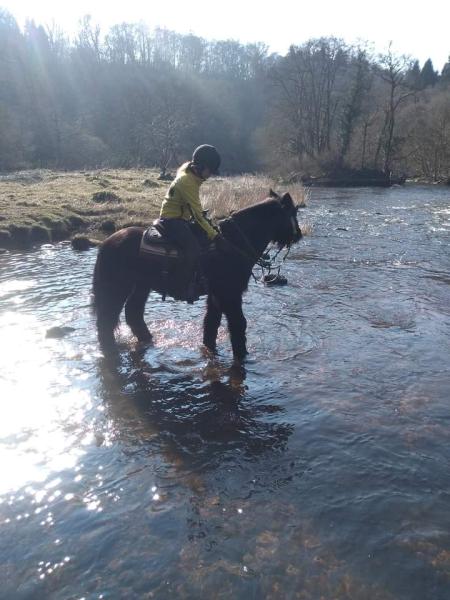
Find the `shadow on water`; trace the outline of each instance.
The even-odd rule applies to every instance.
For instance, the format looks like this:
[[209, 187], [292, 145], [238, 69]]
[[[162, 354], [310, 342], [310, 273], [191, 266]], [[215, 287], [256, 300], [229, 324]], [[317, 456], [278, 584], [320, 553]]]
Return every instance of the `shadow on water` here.
[[[294, 597], [299, 585], [304, 586], [304, 598], [313, 599], [318, 592], [326, 597], [394, 600], [390, 592], [379, 585], [380, 573], [365, 571], [363, 556], [354, 547], [325, 531], [333, 522], [333, 512], [342, 513], [343, 520], [354, 525], [354, 542], [364, 548], [365, 516], [359, 514], [359, 505], [353, 506], [354, 516], [341, 503], [343, 481], [323, 478], [321, 459], [313, 466], [315, 460], [301, 444], [294, 452], [287, 442], [294, 431], [294, 424], [279, 422], [285, 411], [282, 405], [258, 400], [246, 389], [247, 372], [244, 367], [228, 367], [216, 359], [208, 362], [200, 382], [184, 372], [171, 374], [168, 383], [150, 368], [145, 348], [97, 360], [97, 368], [108, 419], [114, 421], [117, 434], [115, 441], [124, 444], [124, 453], [138, 454], [141, 461], [163, 459], [167, 467], [159, 475], [166, 489], [174, 485], [189, 490], [184, 510], [177, 507], [175, 517], [180, 534], [172, 537], [170, 550], [164, 547], [165, 525], [155, 519], [152, 529], [161, 552], [157, 559], [160, 569], [133, 583], [134, 594], [151, 588], [159, 598], [169, 598], [176, 594], [186, 597], [205, 597], [213, 590], [222, 589], [225, 597]], [[347, 473], [349, 488], [360, 476], [361, 465], [355, 460], [356, 474]], [[152, 541], [144, 538], [138, 542], [146, 556]], [[322, 493], [329, 508], [313, 509], [312, 502], [319, 504]], [[330, 431], [340, 426], [339, 418], [328, 422]], [[248, 472], [253, 472], [253, 485], [249, 483]], [[165, 564], [166, 553], [171, 555], [170, 564]], [[329, 465], [332, 446], [325, 460]], [[353, 556], [348, 562], [344, 557], [349, 553]], [[341, 462], [338, 450], [334, 460]], [[309, 474], [302, 484], [303, 473]], [[308, 479], [312, 487], [307, 493]], [[177, 542], [181, 547], [174, 553]]]
[[137, 350], [129, 353], [122, 353], [100, 359], [98, 363], [99, 376], [109, 417], [115, 420], [120, 437], [133, 443], [133, 439], [138, 433], [141, 444], [147, 439], [152, 445], [157, 435], [158, 444], [167, 458], [186, 469], [217, 468], [224, 458], [238, 451], [248, 459], [272, 451], [283, 451], [294, 428], [292, 424], [267, 421], [267, 417], [285, 411], [280, 406], [256, 401], [249, 396], [246, 389], [246, 368], [240, 365], [228, 367], [216, 360], [210, 360], [202, 373], [202, 382], [195, 381], [186, 373], [173, 374], [168, 382], [161, 381], [157, 374], [152, 373], [145, 358], [146, 350]]

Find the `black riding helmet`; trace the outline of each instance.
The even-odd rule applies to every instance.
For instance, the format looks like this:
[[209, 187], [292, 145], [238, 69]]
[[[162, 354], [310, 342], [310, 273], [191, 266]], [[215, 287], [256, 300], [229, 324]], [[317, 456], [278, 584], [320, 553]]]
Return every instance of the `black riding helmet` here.
[[206, 144], [197, 147], [194, 151], [192, 157], [192, 162], [200, 171], [204, 168], [208, 168], [211, 174], [218, 174], [221, 161], [221, 158], [216, 148], [213, 146]]

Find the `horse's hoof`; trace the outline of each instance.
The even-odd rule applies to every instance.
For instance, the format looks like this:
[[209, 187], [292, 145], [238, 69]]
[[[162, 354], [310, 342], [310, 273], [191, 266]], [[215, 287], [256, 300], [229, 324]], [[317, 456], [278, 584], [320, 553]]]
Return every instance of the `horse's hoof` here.
[[233, 381], [237, 380], [241, 382], [241, 383], [245, 380], [246, 376], [246, 370], [242, 362], [238, 362], [234, 361], [229, 370], [229, 374]]
[[241, 365], [246, 361], [248, 354], [247, 350], [245, 353], [237, 355], [233, 355], [233, 364], [236, 365]]
[[205, 344], [203, 344], [202, 349], [202, 354], [208, 358], [211, 358], [216, 356], [217, 354], [217, 350], [216, 346], [209, 346]]
[[99, 344], [101, 351], [105, 354], [103, 355], [107, 355], [118, 352], [117, 351], [117, 346], [116, 341], [114, 336], [99, 336]]
[[148, 347], [153, 345], [153, 337], [151, 336], [148, 338], [142, 339], [138, 339], [136, 344], [136, 348], [140, 348], [143, 349], [148, 348]]
[[144, 344], [148, 344], [153, 342], [153, 337], [149, 332], [148, 334], [140, 336], [137, 337], [138, 342]]

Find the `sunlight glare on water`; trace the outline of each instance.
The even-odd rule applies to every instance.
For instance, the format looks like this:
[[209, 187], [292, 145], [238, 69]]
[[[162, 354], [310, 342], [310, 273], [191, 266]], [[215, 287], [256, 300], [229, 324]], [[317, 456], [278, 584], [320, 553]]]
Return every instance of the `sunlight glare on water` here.
[[[0, 494], [36, 481], [44, 482], [51, 472], [73, 467], [82, 453], [81, 448], [72, 448], [72, 440], [60, 426], [70, 419], [81, 421], [90, 403], [89, 392], [70, 391], [70, 380], [52, 360], [52, 351], [36, 337], [42, 334], [36, 318], [15, 312], [7, 312], [0, 315], [0, 326], [2, 334], [2, 344], [0, 350], [2, 373], [0, 381], [0, 390], [3, 403], [3, 411], [0, 423], [0, 460], [3, 467], [0, 482]], [[15, 289], [25, 290], [30, 286], [23, 286]]]

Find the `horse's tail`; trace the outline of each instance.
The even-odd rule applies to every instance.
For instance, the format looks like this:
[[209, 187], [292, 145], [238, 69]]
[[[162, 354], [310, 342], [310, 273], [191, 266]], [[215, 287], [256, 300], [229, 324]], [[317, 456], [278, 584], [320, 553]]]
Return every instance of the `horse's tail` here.
[[94, 269], [92, 285], [92, 298], [91, 307], [94, 314], [95, 315], [102, 310], [102, 303], [101, 299], [102, 295], [102, 272], [103, 268], [102, 261], [102, 256], [101, 256], [104, 252], [103, 247], [99, 247], [98, 253]]
[[104, 243], [99, 249], [94, 269], [92, 291], [92, 309], [97, 319], [97, 327], [101, 338], [104, 333], [104, 337], [112, 336], [114, 331], [118, 324], [120, 312], [123, 306], [122, 295], [120, 292], [120, 281], [118, 281], [116, 248]]

